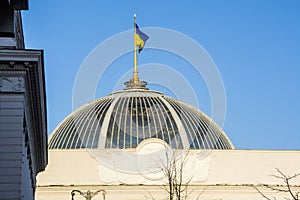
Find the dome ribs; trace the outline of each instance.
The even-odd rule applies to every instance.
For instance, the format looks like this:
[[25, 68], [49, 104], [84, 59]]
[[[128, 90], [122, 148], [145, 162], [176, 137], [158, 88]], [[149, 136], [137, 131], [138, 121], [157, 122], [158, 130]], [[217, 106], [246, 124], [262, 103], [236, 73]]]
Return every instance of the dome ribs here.
[[114, 93], [105, 97], [91, 102], [81, 107], [69, 115], [53, 132], [49, 139], [49, 149], [67, 149], [90, 148], [96, 149], [111, 148], [125, 149], [126, 148], [135, 148], [143, 141], [149, 138], [157, 138], [163, 140], [173, 148], [178, 149], [188, 148], [195, 149], [232, 149], [234, 148], [230, 141], [220, 127], [211, 119], [202, 112], [190, 105], [173, 98], [165, 96], [161, 93], [156, 92], [143, 89], [129, 89]]

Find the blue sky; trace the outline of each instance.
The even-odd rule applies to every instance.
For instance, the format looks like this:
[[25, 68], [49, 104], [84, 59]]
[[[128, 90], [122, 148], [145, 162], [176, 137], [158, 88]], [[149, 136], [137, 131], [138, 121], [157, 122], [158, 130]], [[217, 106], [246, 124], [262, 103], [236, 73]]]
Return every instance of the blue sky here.
[[[46, 76], [48, 123], [48, 130], [49, 134], [72, 110], [72, 95], [74, 83], [79, 69], [84, 60], [95, 47], [108, 38], [119, 33], [133, 28], [133, 13], [137, 13], [137, 21], [142, 30], [146, 27], [157, 27], [166, 28], [177, 31], [193, 39], [205, 49], [217, 66], [222, 78], [226, 92], [226, 106], [227, 110], [225, 123], [223, 129], [237, 149], [300, 149], [300, 91], [300, 1], [250, 0], [174, 1], [169, 0], [163, 1], [154, 0], [150, 1], [126, 1], [122, 0], [102, 1], [93, 0], [87, 1], [30, 0], [30, 11], [23, 11], [23, 23], [25, 35], [25, 44], [27, 48], [36, 49], [44, 49]], [[168, 52], [153, 50], [146, 48], [139, 57], [139, 64], [158, 63], [170, 66], [180, 73], [188, 80], [196, 92], [200, 109], [210, 116], [211, 108], [210, 95], [205, 82], [200, 76], [195, 77], [193, 67], [183, 59]], [[132, 68], [132, 53], [121, 56], [111, 64], [97, 88], [96, 97], [101, 97], [111, 93], [115, 84], [123, 74]], [[152, 85], [150, 89], [161, 90], [172, 97], [172, 91]], [[120, 47], [116, 45], [107, 50], [114, 51]]]

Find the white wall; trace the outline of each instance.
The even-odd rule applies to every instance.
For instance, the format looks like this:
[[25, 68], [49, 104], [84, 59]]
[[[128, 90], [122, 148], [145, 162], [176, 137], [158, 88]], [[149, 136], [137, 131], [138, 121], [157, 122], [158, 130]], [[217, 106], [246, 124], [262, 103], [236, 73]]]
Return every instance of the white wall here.
[[[67, 199], [71, 197], [70, 192], [74, 189], [79, 189], [84, 191], [91, 190], [105, 189], [107, 192], [107, 199], [120, 199], [120, 195], [125, 199], [145, 199], [145, 196], [151, 192], [158, 195], [157, 200], [167, 194], [160, 187], [164, 180], [152, 181], [145, 182], [141, 177], [146, 177], [138, 173], [130, 173], [114, 168], [119, 165], [113, 165], [109, 166], [109, 158], [113, 158], [110, 163], [115, 163], [122, 161], [123, 165], [132, 166], [129, 159], [124, 159], [121, 150], [98, 150], [92, 151], [84, 150], [49, 150], [49, 164], [45, 171], [41, 173], [37, 176], [37, 184], [36, 199]], [[283, 199], [285, 194], [270, 193], [270, 191], [260, 185], [263, 183], [275, 185], [282, 185], [283, 181], [270, 176], [276, 173], [276, 168], [281, 169], [286, 175], [292, 175], [299, 172], [300, 160], [300, 151], [278, 151], [256, 150], [224, 150], [200, 151], [197, 150], [188, 152], [190, 157], [198, 156], [203, 160], [209, 158], [208, 167], [208, 174], [206, 178], [197, 181], [193, 181], [189, 184], [194, 192], [192, 200], [205, 189], [202, 198], [207, 199], [260, 199], [260, 195], [251, 185], [255, 185], [260, 188], [267, 194], [276, 195], [277, 199]], [[300, 191], [300, 176], [291, 183], [297, 185], [296, 190]], [[104, 182], [102, 177], [111, 178], [111, 183]], [[135, 150], [126, 151], [134, 156]], [[194, 169], [204, 169], [196, 165]], [[102, 171], [106, 165], [106, 170]], [[96, 198], [101, 199], [101, 196]]]

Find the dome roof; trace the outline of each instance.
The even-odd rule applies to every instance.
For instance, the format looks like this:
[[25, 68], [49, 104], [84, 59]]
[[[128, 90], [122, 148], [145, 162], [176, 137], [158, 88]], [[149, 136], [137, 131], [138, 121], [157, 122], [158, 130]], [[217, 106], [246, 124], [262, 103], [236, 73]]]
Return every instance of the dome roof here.
[[127, 89], [93, 101], [81, 107], [69, 115], [53, 132], [49, 140], [49, 149], [65, 149], [88, 148], [104, 149], [109, 148], [135, 148], [144, 140], [150, 138], [158, 138], [163, 140], [173, 148], [178, 149], [186, 148], [197, 149], [233, 149], [233, 146], [223, 131], [207, 116], [202, 112], [192, 106], [158, 92], [142, 89]]

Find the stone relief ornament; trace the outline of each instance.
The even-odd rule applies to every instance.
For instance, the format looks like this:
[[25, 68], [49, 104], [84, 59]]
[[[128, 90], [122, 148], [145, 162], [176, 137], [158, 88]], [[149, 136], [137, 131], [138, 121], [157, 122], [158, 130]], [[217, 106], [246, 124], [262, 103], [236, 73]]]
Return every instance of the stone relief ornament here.
[[0, 77], [0, 92], [25, 92], [24, 79], [23, 77]]
[[[151, 138], [144, 141], [137, 147], [135, 151], [117, 150], [113, 151], [105, 150], [88, 150], [92, 157], [98, 161], [98, 169], [99, 181], [104, 184], [147, 184], [151, 185], [162, 184], [166, 184], [167, 178], [162, 171], [162, 169], [169, 161], [164, 159], [167, 152], [171, 157], [176, 150], [172, 149], [162, 140]], [[184, 165], [182, 173], [183, 183], [198, 183], [203, 182], [208, 179], [211, 157], [209, 153], [201, 154], [202, 150], [190, 151], [182, 150], [182, 155], [178, 154], [179, 156], [187, 156], [187, 158], [184, 162]], [[180, 165], [180, 159], [175, 159], [178, 160]]]

